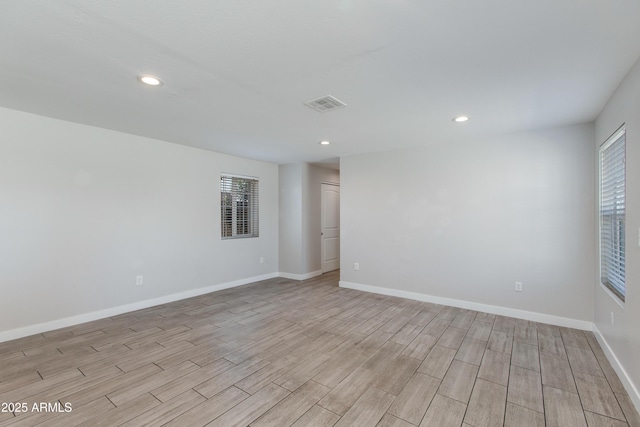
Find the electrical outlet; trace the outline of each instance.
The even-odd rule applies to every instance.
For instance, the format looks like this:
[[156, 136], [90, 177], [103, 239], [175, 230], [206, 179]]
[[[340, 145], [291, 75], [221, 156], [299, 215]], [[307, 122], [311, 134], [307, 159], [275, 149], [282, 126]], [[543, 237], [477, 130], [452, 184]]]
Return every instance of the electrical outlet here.
[[136, 278], [136, 285], [140, 286], [141, 285], [143, 284], [143, 275], [137, 275]]
[[264, 257], [260, 257], [259, 261], [262, 265], [263, 263], [264, 265], [265, 261]]
[[359, 262], [355, 262], [354, 265], [354, 269], [355, 271], [359, 271]]
[[611, 325], [614, 326], [615, 324], [615, 317], [613, 312], [610, 312], [610, 317]]
[[523, 283], [518, 281], [516, 282], [515, 283], [515, 291], [520, 292], [524, 291], [523, 290]]

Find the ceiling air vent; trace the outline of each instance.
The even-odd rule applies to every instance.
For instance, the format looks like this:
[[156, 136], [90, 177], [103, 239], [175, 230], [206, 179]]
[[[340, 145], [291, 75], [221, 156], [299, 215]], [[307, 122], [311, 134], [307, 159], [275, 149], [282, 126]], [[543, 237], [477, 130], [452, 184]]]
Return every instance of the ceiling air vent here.
[[322, 112], [326, 112], [335, 110], [346, 106], [345, 103], [330, 95], [327, 95], [310, 101], [304, 102], [305, 105], [317, 111]]

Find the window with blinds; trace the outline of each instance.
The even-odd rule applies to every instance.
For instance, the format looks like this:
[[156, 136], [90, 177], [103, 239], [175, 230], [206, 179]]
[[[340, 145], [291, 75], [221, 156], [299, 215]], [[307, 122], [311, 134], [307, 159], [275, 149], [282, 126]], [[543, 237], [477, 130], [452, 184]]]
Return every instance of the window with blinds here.
[[619, 298], [623, 301], [625, 300], [625, 171], [625, 131], [624, 127], [619, 130], [602, 145], [599, 152], [600, 166], [600, 259], [601, 283], [609, 289]]
[[254, 237], [259, 237], [259, 184], [257, 178], [235, 176], [233, 175], [222, 175], [220, 180], [221, 198], [221, 233], [222, 239]]

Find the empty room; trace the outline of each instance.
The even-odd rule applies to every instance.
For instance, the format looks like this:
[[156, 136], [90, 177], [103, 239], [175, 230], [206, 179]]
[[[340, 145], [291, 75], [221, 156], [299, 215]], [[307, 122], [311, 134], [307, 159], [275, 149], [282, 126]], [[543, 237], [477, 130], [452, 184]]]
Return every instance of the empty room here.
[[0, 8], [0, 427], [9, 426], [563, 426], [640, 426], [640, 2], [633, 0], [450, 1], [440, 0], [217, 1], [123, 0], [2, 0]]

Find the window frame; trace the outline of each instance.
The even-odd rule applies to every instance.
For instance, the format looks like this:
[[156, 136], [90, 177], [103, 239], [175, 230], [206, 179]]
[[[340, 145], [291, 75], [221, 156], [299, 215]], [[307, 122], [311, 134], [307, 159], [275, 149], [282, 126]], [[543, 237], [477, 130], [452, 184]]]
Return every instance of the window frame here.
[[626, 240], [626, 131], [624, 123], [598, 149], [598, 213], [599, 235], [599, 275], [601, 285], [613, 296], [616, 302], [624, 303], [626, 296], [626, 252], [625, 248]]
[[220, 177], [220, 214], [221, 240], [227, 240], [232, 239], [255, 238], [259, 237], [259, 179], [256, 177], [222, 173]]

